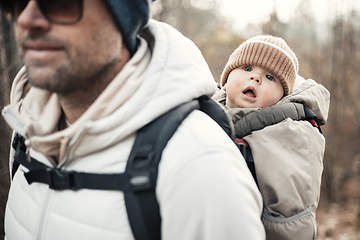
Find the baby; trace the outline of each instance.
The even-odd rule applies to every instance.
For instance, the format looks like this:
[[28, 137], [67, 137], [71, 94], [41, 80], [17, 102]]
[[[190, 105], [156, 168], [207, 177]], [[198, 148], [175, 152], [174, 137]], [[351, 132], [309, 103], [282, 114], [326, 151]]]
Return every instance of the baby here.
[[296, 56], [283, 39], [271, 36], [258, 36], [248, 40], [239, 46], [232, 54], [222, 74], [220, 82], [222, 89], [226, 91], [226, 107], [233, 108], [239, 107], [244, 108], [263, 108], [275, 104], [284, 96], [290, 94], [293, 90], [296, 77], [299, 67], [298, 61]]
[[[329, 92], [321, 85], [310, 79], [304, 80], [299, 84], [301, 78], [298, 74], [299, 64], [296, 56], [283, 39], [277, 37], [260, 35], [250, 39], [241, 44], [231, 55], [225, 67], [220, 80], [221, 89], [211, 98], [227, 107], [227, 111], [234, 123], [236, 142], [247, 146], [245, 157], [256, 180], [264, 201], [264, 210], [261, 218], [265, 227], [267, 240], [291, 240], [295, 235], [297, 240], [312, 240], [316, 234], [316, 223], [315, 216], [320, 194], [320, 188], [325, 142], [324, 137], [311, 121], [306, 119], [293, 119], [288, 117], [288, 107], [298, 106], [291, 113], [296, 116], [306, 107], [314, 111], [320, 125], [324, 125], [327, 119], [330, 97]], [[250, 134], [244, 135], [242, 130], [251, 127]], [[258, 127], [267, 122], [274, 122], [263, 127]], [[251, 158], [248, 158], [249, 146]], [[296, 91], [294, 89], [296, 79]]]

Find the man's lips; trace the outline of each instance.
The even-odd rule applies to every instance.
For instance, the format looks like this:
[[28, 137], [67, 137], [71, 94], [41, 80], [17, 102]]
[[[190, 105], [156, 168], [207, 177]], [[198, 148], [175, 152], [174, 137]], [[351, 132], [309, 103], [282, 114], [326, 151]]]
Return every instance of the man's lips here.
[[44, 43], [28, 43], [23, 45], [24, 53], [25, 54], [27, 58], [38, 60], [43, 60], [50, 59], [56, 56], [63, 48], [56, 45]]
[[23, 44], [22, 43], [22, 47], [26, 50], [30, 49], [31, 50], [40, 50], [38, 51], [45, 50], [58, 50], [62, 48], [62, 47], [56, 44], [49, 43], [43, 42], [34, 42], [30, 41]]

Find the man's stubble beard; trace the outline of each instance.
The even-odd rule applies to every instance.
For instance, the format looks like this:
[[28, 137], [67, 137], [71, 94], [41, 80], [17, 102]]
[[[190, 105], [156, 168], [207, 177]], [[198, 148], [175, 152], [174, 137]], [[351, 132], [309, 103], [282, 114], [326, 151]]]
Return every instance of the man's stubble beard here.
[[[92, 62], [88, 61], [92, 57], [87, 54], [82, 54], [79, 58], [78, 54], [74, 56], [66, 52], [66, 59], [65, 63], [59, 64], [53, 64], [54, 66], [44, 64], [36, 63], [32, 67], [31, 65], [27, 67], [27, 72], [30, 84], [35, 87], [65, 96], [74, 92], [86, 92], [92, 89], [92, 91], [101, 90], [96, 86], [101, 85], [101, 80], [106, 77], [108, 73], [117, 62], [117, 58], [114, 58], [109, 61], [104, 63], [100, 62]], [[37, 68], [44, 68], [44, 70], [39, 74], [34, 73], [33, 70], [40, 71], [40, 69], [34, 69]], [[100, 86], [99, 86], [101, 88], [105, 88]]]

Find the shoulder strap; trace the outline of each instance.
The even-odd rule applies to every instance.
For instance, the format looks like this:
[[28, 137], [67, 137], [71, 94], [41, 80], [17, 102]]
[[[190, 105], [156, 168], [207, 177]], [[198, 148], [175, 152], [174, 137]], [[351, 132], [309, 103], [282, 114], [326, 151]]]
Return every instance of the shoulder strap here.
[[235, 135], [232, 122], [230, 117], [228, 116], [223, 108], [220, 104], [211, 99], [206, 96], [203, 96], [199, 98], [198, 99], [200, 106], [200, 110], [205, 113], [212, 118], [215, 122], [219, 124], [219, 125], [234, 142], [235, 136]]
[[[20, 135], [17, 133], [15, 133], [12, 143], [12, 148], [16, 151], [15, 154], [16, 156], [16, 153], [20, 150], [17, 148], [20, 148], [22, 146], [25, 146], [24, 142], [24, 138]], [[20, 165], [20, 163], [14, 159], [12, 167], [11, 178], [13, 179], [15, 174], [18, 169]], [[26, 147], [22, 147], [22, 149], [22, 150], [25, 154], [26, 151]], [[22, 145], [20, 146], [17, 145]]]
[[139, 189], [139, 191], [125, 192], [125, 200], [130, 224], [136, 240], [161, 240], [161, 220], [159, 206], [155, 194], [155, 190], [158, 167], [161, 157], [162, 152], [167, 143], [181, 123], [193, 110], [198, 109], [206, 113], [218, 123], [231, 138], [233, 136], [230, 122], [225, 112], [217, 103], [205, 96], [198, 98], [198, 99], [180, 106], [162, 116], [158, 119], [152, 122], [139, 131], [132, 150], [130, 156], [126, 170], [138, 178], [143, 178], [152, 177], [152, 187], [145, 189]]
[[56, 168], [50, 167], [31, 157], [28, 157], [26, 153], [26, 147], [24, 143], [24, 138], [20, 135], [17, 134], [14, 139], [13, 143], [13, 147], [16, 151], [14, 156], [14, 160], [12, 174], [12, 179], [21, 164], [24, 166], [30, 171], [23, 173], [26, 179], [29, 184], [35, 182], [47, 184], [52, 190], [62, 190], [69, 189], [73, 190], [84, 189], [110, 190], [127, 191], [131, 191], [134, 187], [128, 182], [129, 177], [127, 173], [119, 174], [95, 174], [82, 172], [68, 171]]
[[[299, 103], [290, 102], [290, 103], [275, 105], [252, 112], [248, 114], [234, 123], [235, 133], [235, 138], [242, 138], [250, 134], [251, 132], [260, 130], [268, 126], [276, 124], [288, 118], [295, 120], [306, 120], [313, 119], [317, 121], [316, 115], [311, 109], [304, 106], [303, 104]], [[318, 128], [321, 133], [320, 126]]]
[[183, 120], [195, 109], [199, 108], [198, 101], [193, 101], [182, 105], [168, 112], [159, 118], [150, 123], [139, 130], [126, 167], [126, 172], [133, 176], [132, 180], [139, 183], [147, 179], [151, 179], [147, 186], [143, 185], [131, 192], [125, 192], [125, 202], [131, 228], [136, 240], [150, 240], [161, 239], [161, 219], [158, 205], [155, 194], [155, 190], [158, 170], [158, 165], [161, 159], [162, 151], [165, 147], [167, 143]]
[[17, 133], [14, 138], [12, 146], [16, 151], [14, 156], [14, 160], [12, 172], [12, 179], [21, 164], [29, 170], [23, 174], [29, 184], [35, 182], [47, 184], [52, 190], [62, 190], [69, 189], [73, 190], [84, 189], [111, 190], [124, 191], [133, 191], [134, 186], [128, 181], [130, 177], [126, 172], [121, 174], [98, 174], [70, 171], [66, 171], [61, 169], [48, 166], [31, 157], [27, 157], [26, 148], [23, 137]]

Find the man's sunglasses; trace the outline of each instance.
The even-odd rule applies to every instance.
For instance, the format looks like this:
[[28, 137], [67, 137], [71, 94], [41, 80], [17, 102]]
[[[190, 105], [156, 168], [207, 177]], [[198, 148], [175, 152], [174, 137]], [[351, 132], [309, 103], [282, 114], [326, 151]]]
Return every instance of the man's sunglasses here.
[[[41, 12], [47, 20], [54, 23], [63, 24], [72, 24], [78, 22], [82, 18], [83, 10], [83, 0], [31, 0], [36, 2]], [[4, 0], [10, 3], [5, 4], [7, 9], [3, 9], [8, 11], [15, 19], [19, 16], [26, 7], [30, 0]]]

